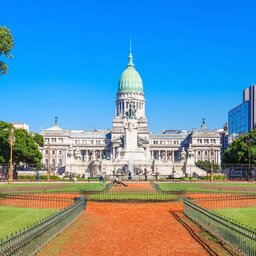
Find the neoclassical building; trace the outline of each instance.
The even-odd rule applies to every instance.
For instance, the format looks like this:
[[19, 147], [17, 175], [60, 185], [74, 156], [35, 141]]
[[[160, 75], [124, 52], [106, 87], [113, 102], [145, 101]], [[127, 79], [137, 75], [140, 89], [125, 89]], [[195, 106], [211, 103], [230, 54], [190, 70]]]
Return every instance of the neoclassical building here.
[[43, 156], [42, 160], [44, 164], [49, 165], [55, 170], [62, 169], [63, 171], [96, 176], [98, 175], [127, 174], [129, 170], [133, 176], [147, 172], [148, 175], [156, 176], [163, 175], [178, 177], [197, 175], [202, 176], [206, 175], [206, 172], [196, 167], [195, 162], [199, 160], [210, 160], [214, 157], [214, 162], [220, 164], [220, 158], [221, 146], [220, 135], [218, 131], [208, 130], [204, 120], [200, 129], [191, 131], [169, 130], [164, 130], [163, 133], [156, 134], [150, 133], [145, 112], [146, 104], [142, 80], [133, 63], [133, 58], [131, 50], [127, 66], [122, 74], [118, 84], [115, 106], [115, 114], [111, 130], [94, 130], [90, 131], [82, 130], [74, 130], [62, 129], [58, 124], [57, 117], [55, 120], [54, 126], [50, 128], [42, 130], [41, 133], [44, 138], [45, 145], [42, 150]]

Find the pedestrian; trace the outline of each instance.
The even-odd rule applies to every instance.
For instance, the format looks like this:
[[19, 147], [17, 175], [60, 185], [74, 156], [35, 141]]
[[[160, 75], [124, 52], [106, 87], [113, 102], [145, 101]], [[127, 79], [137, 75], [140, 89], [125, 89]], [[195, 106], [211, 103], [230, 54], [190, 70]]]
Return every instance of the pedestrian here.
[[144, 171], [145, 181], [147, 181], [147, 168], [145, 168]]
[[121, 187], [121, 185], [125, 186], [129, 186], [128, 185], [124, 183], [117, 177], [116, 176], [113, 182], [114, 187], [116, 185], [120, 185]]
[[40, 181], [40, 177], [38, 169], [36, 172], [36, 181], [39, 182]]
[[100, 174], [99, 179], [100, 183], [105, 183], [104, 177], [101, 175]]
[[128, 180], [132, 180], [131, 171], [129, 171], [128, 174]]

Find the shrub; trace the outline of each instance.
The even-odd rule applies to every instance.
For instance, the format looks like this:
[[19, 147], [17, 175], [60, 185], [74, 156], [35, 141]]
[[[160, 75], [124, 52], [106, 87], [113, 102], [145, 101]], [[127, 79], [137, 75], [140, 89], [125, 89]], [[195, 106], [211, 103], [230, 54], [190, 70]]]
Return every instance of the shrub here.
[[[36, 179], [36, 175], [18, 175], [17, 181], [35, 181]], [[58, 176], [54, 175], [52, 176], [50, 176], [50, 178], [52, 181], [63, 180], [63, 179]], [[46, 175], [40, 175], [40, 181], [46, 181], [48, 180], [48, 176]]]

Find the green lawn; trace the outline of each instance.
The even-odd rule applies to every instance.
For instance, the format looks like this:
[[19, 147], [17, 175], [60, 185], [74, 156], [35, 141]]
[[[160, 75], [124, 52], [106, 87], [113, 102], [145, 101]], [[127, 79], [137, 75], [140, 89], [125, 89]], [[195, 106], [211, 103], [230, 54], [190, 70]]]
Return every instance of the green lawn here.
[[41, 193], [43, 192], [48, 193], [63, 192], [61, 193], [70, 192], [79, 192], [80, 190], [87, 191], [102, 191], [104, 190], [106, 185], [102, 183], [76, 183], [78, 182], [73, 183], [65, 182], [67, 183], [62, 182], [48, 183], [38, 183], [32, 182], [34, 183], [28, 183], [0, 184], [0, 193]]
[[4, 239], [6, 236], [10, 236], [13, 233], [32, 225], [34, 223], [56, 212], [56, 209], [49, 209], [27, 208], [18, 208], [14, 207], [0, 206], [0, 239]]
[[88, 200], [106, 201], [117, 200], [123, 201], [124, 200], [132, 200], [137, 201], [135, 200], [159, 201], [169, 201], [176, 200], [177, 196], [173, 194], [162, 193], [158, 193], [132, 192], [122, 192], [118, 191], [120, 192], [112, 192], [100, 193], [89, 195], [87, 196]]
[[222, 216], [230, 218], [234, 220], [239, 223], [255, 228], [256, 228], [256, 207], [251, 207], [249, 208], [238, 208], [220, 209], [215, 210], [213, 211], [222, 215]]
[[225, 192], [226, 193], [256, 193], [256, 184], [248, 183], [228, 183], [224, 182], [222, 183], [218, 182], [214, 183], [204, 182], [197, 183], [193, 182], [193, 183], [188, 182], [186, 183], [181, 183], [169, 182], [167, 183], [156, 183], [156, 187], [157, 185], [161, 190], [166, 191], [175, 191], [196, 192], [208, 192], [217, 193], [221, 192], [221, 193]]

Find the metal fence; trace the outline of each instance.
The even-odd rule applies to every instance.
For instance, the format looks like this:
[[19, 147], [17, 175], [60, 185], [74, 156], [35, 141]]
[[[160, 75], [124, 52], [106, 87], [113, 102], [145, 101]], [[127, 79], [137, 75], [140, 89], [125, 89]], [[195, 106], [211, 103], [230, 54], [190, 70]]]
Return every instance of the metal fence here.
[[6, 193], [15, 194], [35, 194], [56, 193], [79, 193], [80, 191], [84, 191], [93, 193], [98, 191], [102, 191], [109, 188], [109, 183], [101, 183], [97, 182], [93, 183], [81, 182], [71, 182], [67, 181], [65, 182], [50, 182], [46, 183], [42, 182], [21, 183], [5, 184], [0, 184], [0, 193], [8, 194]]
[[63, 230], [79, 216], [84, 210], [86, 206], [86, 197], [76, 197], [75, 202], [71, 205], [56, 213], [40, 221], [29, 228], [12, 235], [11, 237], [0, 241], [0, 256], [22, 256], [27, 256], [34, 255], [46, 244]]
[[252, 165], [246, 164], [222, 164], [221, 167], [221, 171], [226, 175], [227, 179], [232, 180], [252, 180], [250, 179], [256, 180], [256, 165], [250, 164]]
[[[120, 186], [111, 186], [111, 184], [108, 186], [110, 187], [105, 190], [101, 192], [97, 192], [92, 194], [85, 191], [81, 191], [81, 193], [86, 195], [88, 201], [99, 202], [106, 202], [129, 203], [135, 203], [156, 202], [162, 202], [175, 201], [178, 199], [177, 195], [169, 191], [155, 190], [157, 189], [151, 188], [132, 188], [125, 186], [126, 187]], [[109, 189], [112, 188], [111, 190]]]
[[74, 203], [74, 199], [72, 198], [60, 197], [56, 196], [56, 197], [44, 195], [34, 195], [2, 194], [0, 192], [0, 206], [24, 207], [31, 208], [52, 208], [61, 209], [66, 207]]
[[194, 201], [196, 204], [204, 208], [206, 208], [210, 210], [214, 209], [233, 208], [237, 208], [256, 207], [256, 194], [251, 194], [253, 195], [217, 195], [214, 197], [209, 197], [199, 198]]
[[[256, 230], [236, 222], [233, 220], [224, 217], [199, 205], [204, 200], [200, 199], [193, 200], [187, 199], [184, 202], [184, 213], [191, 219], [197, 223], [206, 230], [223, 241], [231, 246], [243, 255], [256, 256]], [[209, 203], [210, 198], [207, 202]]]

